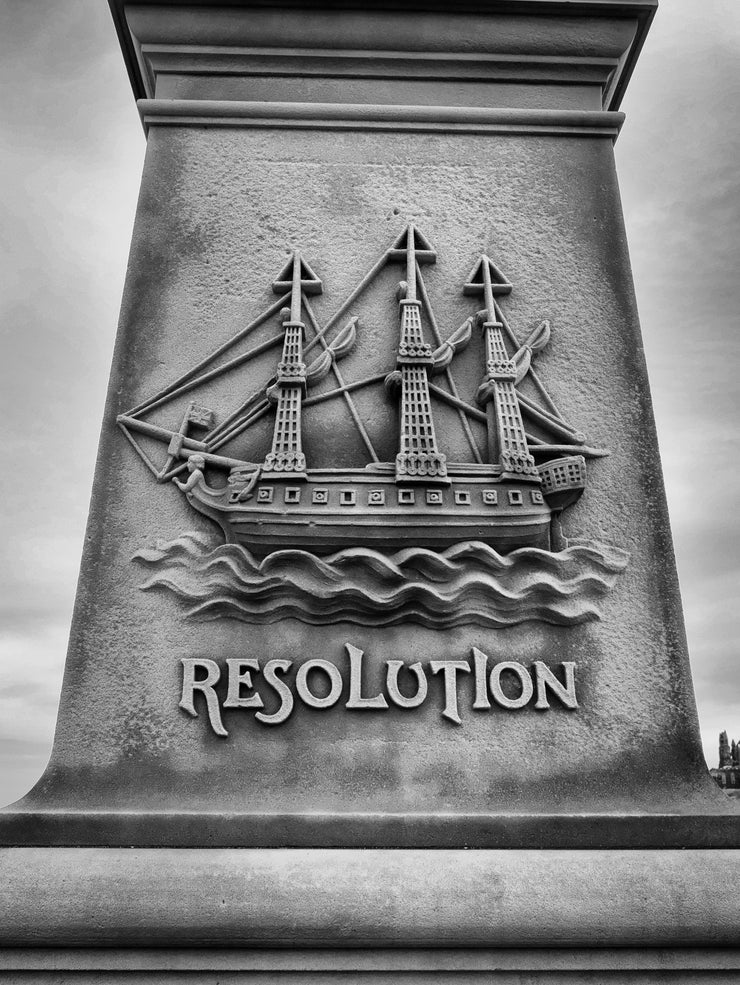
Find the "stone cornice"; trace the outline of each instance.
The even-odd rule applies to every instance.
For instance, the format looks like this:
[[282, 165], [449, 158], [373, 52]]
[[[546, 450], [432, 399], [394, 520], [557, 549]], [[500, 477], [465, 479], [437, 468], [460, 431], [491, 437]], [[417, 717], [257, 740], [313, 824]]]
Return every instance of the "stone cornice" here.
[[551, 135], [616, 137], [625, 116], [618, 112], [499, 109], [464, 107], [397, 106], [355, 104], [291, 103], [250, 102], [231, 100], [191, 100], [141, 99], [138, 104], [143, 123], [147, 129], [150, 125], [273, 127], [299, 129], [328, 129], [409, 131], [440, 133], [509, 133]]
[[[561, 86], [592, 86], [604, 110], [617, 110], [657, 5], [657, 0], [485, 0], [451, 4], [437, 0], [402, 0], [369, 5], [358, 0], [333, 0], [300, 4], [283, 0], [169, 0], [128, 3], [123, 0], [109, 0], [136, 98], [154, 98], [158, 76], [201, 77], [210, 73], [212, 78], [239, 75], [249, 78], [276, 76], [417, 80]], [[498, 105], [492, 91], [492, 106]]]
[[571, 981], [588, 981], [613, 981], [619, 971], [634, 985], [658, 973], [662, 980], [687, 981], [700, 975], [701, 982], [727, 983], [729, 974], [740, 971], [740, 955], [736, 948], [596, 948], [550, 947], [464, 948], [343, 948], [210, 948], [190, 946], [186, 950], [174, 948], [127, 948], [31, 947], [0, 950], [0, 972], [25, 974], [21, 981], [29, 981], [30, 972], [54, 973], [57, 979], [74, 972], [107, 976], [120, 984], [156, 980], [155, 973], [172, 973], [173, 968], [184, 969], [192, 982], [196, 972], [225, 976], [228, 982], [234, 974], [249, 980], [269, 972], [271, 981], [293, 982], [298, 974], [306, 980], [355, 981], [392, 981], [397, 985], [415, 985], [432, 977], [443, 982], [511, 981], [514, 973], [532, 980], [563, 982], [563, 973], [569, 973]]
[[20, 846], [93, 846], [122, 847], [132, 844], [158, 848], [183, 847], [242, 847], [276, 851], [286, 844], [307, 849], [316, 846], [339, 852], [349, 845], [359, 850], [377, 849], [408, 850], [421, 845], [436, 851], [464, 846], [475, 851], [504, 850], [554, 850], [603, 849], [618, 850], [709, 849], [717, 851], [732, 849], [740, 843], [740, 815], [706, 776], [710, 794], [718, 798], [708, 813], [591, 813], [548, 814], [456, 813], [304, 813], [168, 811], [123, 811], [5, 810], [0, 812], [0, 844]]

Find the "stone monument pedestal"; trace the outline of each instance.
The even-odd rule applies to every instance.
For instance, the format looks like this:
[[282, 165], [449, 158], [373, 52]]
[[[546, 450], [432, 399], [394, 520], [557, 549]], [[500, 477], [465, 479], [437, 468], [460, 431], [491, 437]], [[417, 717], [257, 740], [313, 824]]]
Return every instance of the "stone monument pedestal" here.
[[0, 964], [5, 982], [117, 981], [308, 982], [328, 976], [339, 982], [415, 982], [430, 975], [444, 982], [558, 983], [735, 982], [740, 978], [737, 931], [740, 908], [737, 898], [738, 852], [713, 850], [621, 851], [428, 850], [70, 849], [4, 849], [2, 900], [4, 918]]
[[401, 0], [395, 4], [110, 0], [148, 145], [54, 750], [46, 774], [23, 800], [0, 813], [0, 970], [8, 982], [379, 982], [617, 983], [739, 981], [740, 816], [707, 775], [703, 760], [612, 149], [623, 120], [618, 107], [656, 7], [655, 0], [511, 0], [454, 4]]

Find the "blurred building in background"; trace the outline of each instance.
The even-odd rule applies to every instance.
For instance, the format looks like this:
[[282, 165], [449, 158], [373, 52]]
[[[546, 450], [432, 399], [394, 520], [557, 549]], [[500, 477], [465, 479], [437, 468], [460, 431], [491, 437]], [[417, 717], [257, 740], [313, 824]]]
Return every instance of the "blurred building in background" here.
[[740, 743], [733, 740], [729, 742], [727, 731], [721, 731], [719, 738], [719, 766], [710, 770], [710, 774], [729, 796], [740, 798]]

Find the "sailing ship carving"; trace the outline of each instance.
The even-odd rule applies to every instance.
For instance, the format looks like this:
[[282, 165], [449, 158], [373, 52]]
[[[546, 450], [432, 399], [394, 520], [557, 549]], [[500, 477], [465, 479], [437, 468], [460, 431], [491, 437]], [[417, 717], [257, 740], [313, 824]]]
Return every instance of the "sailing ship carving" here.
[[[545, 320], [519, 345], [498, 303], [513, 287], [485, 253], [478, 260], [462, 288], [465, 295], [482, 298], [483, 306], [442, 342], [422, 276], [422, 266], [436, 263], [437, 253], [422, 232], [409, 223], [323, 329], [318, 324], [308, 299], [323, 292], [323, 283], [296, 250], [272, 286], [279, 300], [250, 325], [166, 388], [117, 419], [125, 435], [160, 483], [174, 480], [193, 508], [219, 525], [227, 543], [240, 544], [258, 558], [288, 547], [323, 556], [352, 546], [394, 552], [399, 546], [443, 551], [462, 542], [479, 541], [504, 554], [526, 546], [550, 550], [552, 519], [578, 500], [586, 487], [586, 458], [604, 455], [559, 414], [531, 363], [550, 341], [550, 325]], [[402, 264], [405, 274], [397, 293], [399, 321], [394, 363], [381, 375], [346, 383], [338, 364], [353, 351], [359, 330], [356, 316], [337, 328], [347, 311], [388, 263]], [[304, 410], [325, 399], [343, 399], [373, 460], [358, 468], [313, 468], [304, 451]], [[212, 410], [190, 401], [177, 430], [152, 421], [151, 415], [282, 342], [282, 354], [273, 376], [218, 424]], [[379, 461], [352, 397], [353, 391], [381, 380], [398, 410], [397, 453], [394, 461]], [[440, 446], [434, 420], [433, 397], [454, 408], [469, 439], [474, 461], [450, 462]], [[471, 342], [477, 329], [482, 335], [481, 381], [475, 406], [460, 398], [451, 370], [456, 356]], [[224, 455], [221, 450], [268, 415], [274, 418], [271, 446], [260, 462]], [[256, 327], [277, 315], [281, 334], [214, 368], [213, 363]], [[143, 437], [167, 444], [167, 459], [159, 468], [142, 446]], [[482, 456], [471, 433], [470, 421], [486, 424], [487, 452]], [[312, 398], [312, 388], [333, 371], [337, 387]], [[540, 399], [521, 394], [519, 386], [528, 377]], [[318, 346], [321, 353], [309, 363], [306, 356]], [[446, 389], [433, 382], [442, 373]], [[534, 423], [539, 435], [526, 428]]]

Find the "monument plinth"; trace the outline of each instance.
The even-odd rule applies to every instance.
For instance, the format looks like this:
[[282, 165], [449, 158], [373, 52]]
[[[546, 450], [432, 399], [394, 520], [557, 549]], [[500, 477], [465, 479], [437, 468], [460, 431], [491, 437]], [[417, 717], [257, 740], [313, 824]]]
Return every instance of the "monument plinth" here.
[[[653, 966], [647, 948], [698, 948], [664, 958], [677, 981], [720, 967], [705, 948], [734, 946], [740, 817], [708, 776], [701, 751], [658, 455], [613, 158], [619, 103], [655, 10], [654, 0], [443, 4], [125, 3], [111, 3], [148, 144], [53, 755], [34, 791], [0, 815], [8, 908], [1, 933], [7, 969], [131, 972], [271, 976], [448, 973], [547, 981], [565, 973], [614, 971], [630, 982]], [[73, 949], [45, 959], [35, 946]], [[140, 947], [171, 948], [154, 958]]]

